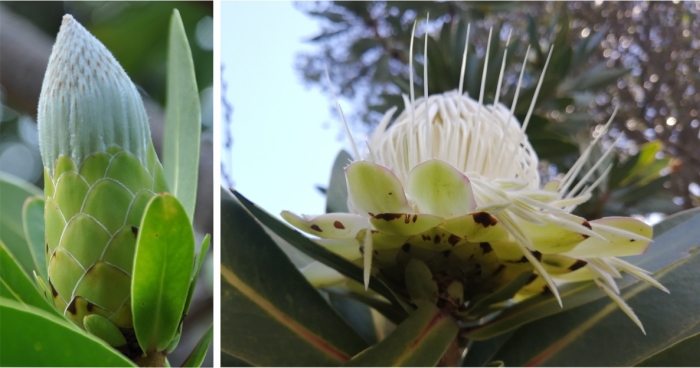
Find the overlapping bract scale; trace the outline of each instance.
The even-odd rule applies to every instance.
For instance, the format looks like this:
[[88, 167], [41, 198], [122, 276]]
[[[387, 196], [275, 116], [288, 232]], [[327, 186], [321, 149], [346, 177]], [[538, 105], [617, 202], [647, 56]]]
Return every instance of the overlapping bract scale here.
[[130, 287], [135, 246], [142, 215], [147, 203], [154, 194], [168, 190], [160, 163], [155, 161], [155, 154], [149, 156], [148, 165], [152, 170], [147, 170], [138, 159], [118, 147], [112, 146], [107, 151], [90, 155], [79, 167], [66, 156], [60, 156], [56, 163], [53, 177], [45, 170], [46, 200], [46, 246], [49, 280], [55, 304], [66, 316], [82, 327], [85, 316], [97, 314], [107, 319], [119, 328], [132, 328], [130, 297]]

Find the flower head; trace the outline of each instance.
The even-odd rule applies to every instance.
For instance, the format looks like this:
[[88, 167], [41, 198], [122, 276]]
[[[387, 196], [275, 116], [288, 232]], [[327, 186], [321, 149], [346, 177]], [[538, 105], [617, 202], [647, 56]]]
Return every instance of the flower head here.
[[[428, 300], [449, 299], [458, 304], [492, 292], [527, 271], [533, 275], [512, 299], [517, 301], [545, 292], [552, 292], [562, 304], [556, 286], [566, 282], [593, 280], [642, 328], [641, 323], [621, 298], [615, 280], [625, 271], [661, 289], [666, 290], [645, 271], [615, 257], [642, 254], [651, 242], [652, 228], [633, 218], [613, 217], [590, 221], [570, 213], [576, 206], [588, 200], [602, 177], [583, 188], [612, 149], [573, 185], [602, 134], [597, 137], [563, 178], [541, 185], [538, 170], [538, 158], [524, 133], [542, 82], [541, 76], [530, 109], [522, 126], [513, 115], [515, 101], [510, 109], [497, 102], [488, 106], [471, 98], [460, 90], [418, 99], [404, 95], [406, 109], [393, 121], [394, 108], [387, 113], [369, 142], [366, 154], [357, 157], [346, 169], [350, 214], [333, 213], [319, 216], [298, 216], [286, 211], [281, 216], [298, 228], [321, 238], [321, 244], [353, 261], [362, 260], [365, 271], [365, 285], [370, 273], [379, 273], [404, 284], [411, 300], [426, 298], [425, 292], [416, 291], [414, 274], [427, 268], [415, 265], [418, 260], [429, 269], [427, 280]], [[427, 73], [423, 78], [427, 96]], [[319, 273], [315, 265], [310, 271]]]
[[135, 86], [110, 51], [70, 15], [65, 15], [50, 57], [39, 100], [38, 115], [41, 155], [50, 175], [54, 175], [53, 163], [63, 154], [79, 165], [92, 153], [104, 151], [111, 146], [118, 146], [137, 157], [142, 163], [146, 165], [150, 133], [147, 116], [139, 94]]

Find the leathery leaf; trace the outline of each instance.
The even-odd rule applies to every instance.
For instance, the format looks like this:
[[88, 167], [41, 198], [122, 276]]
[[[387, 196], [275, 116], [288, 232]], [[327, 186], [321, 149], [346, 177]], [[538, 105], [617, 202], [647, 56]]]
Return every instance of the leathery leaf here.
[[163, 193], [153, 197], [146, 208], [138, 234], [132, 281], [132, 308], [135, 332], [141, 349], [148, 354], [166, 349], [175, 335], [183, 313], [190, 283], [194, 259], [194, 235], [188, 216], [180, 202], [170, 193]]

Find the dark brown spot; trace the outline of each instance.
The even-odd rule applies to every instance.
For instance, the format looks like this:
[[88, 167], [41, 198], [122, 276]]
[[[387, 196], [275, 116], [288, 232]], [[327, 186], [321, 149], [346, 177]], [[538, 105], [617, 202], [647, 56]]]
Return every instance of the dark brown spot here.
[[375, 217], [376, 216], [372, 213], [368, 213], [371, 217]]
[[46, 244], [46, 252], [48, 255], [49, 251], [49, 247], [47, 242]]
[[409, 224], [411, 220], [411, 218], [410, 214], [404, 214], [405, 220], [404, 219], [405, 224]]
[[391, 221], [399, 218], [403, 215], [402, 214], [396, 213], [383, 213], [376, 215], [377, 216], [371, 214], [374, 218], [382, 220]]
[[417, 220], [417, 214], [414, 214], [413, 219], [412, 217], [412, 221], [414, 224]]
[[537, 280], [538, 275], [536, 274], [532, 274], [529, 278], [526, 284], [527, 285], [531, 284], [536, 278]]
[[436, 235], [433, 240], [433, 241], [435, 244], [439, 244], [441, 240], [441, 237], [438, 235]]
[[486, 254], [492, 251], [492, 248], [488, 242], [482, 242], [481, 241], [480, 246], [484, 254]]
[[400, 248], [405, 252], [408, 253], [410, 249], [411, 245], [412, 244], [406, 243]]
[[430, 241], [431, 239], [432, 238], [428, 235], [421, 235], [423, 241]]
[[585, 221], [581, 224], [584, 226], [591, 230], [592, 230], [592, 227], [588, 221]]
[[568, 269], [572, 271], [573, 271], [577, 270], [587, 265], [587, 262], [583, 260], [578, 260], [570, 266], [569, 267]]
[[155, 237], [159, 237], [159, 234], [157, 233], [154, 234]]
[[78, 298], [73, 298], [73, 299], [68, 306], [67, 309], [70, 313], [74, 315], [77, 313], [76, 306], [76, 299]]
[[450, 250], [446, 250], [442, 252], [443, 256], [445, 257], [449, 257], [449, 256], [451, 252]]
[[505, 265], [501, 264], [494, 272], [493, 275], [496, 275], [503, 271], [505, 269]]
[[334, 223], [334, 227], [338, 229], [345, 229], [344, 225], [339, 221], [335, 221]]
[[630, 242], [635, 242], [635, 239], [630, 239]]
[[590, 237], [590, 236], [585, 234], [581, 234], [584, 239], [586, 239]]
[[131, 228], [131, 230], [135, 237], [138, 236], [138, 229], [137, 227], [132, 225]]
[[322, 230], [318, 225], [314, 224], [310, 226], [311, 228], [312, 229], [318, 232], [322, 232]]
[[549, 286], [547, 285], [546, 284], [543, 288], [542, 294], [552, 294], [552, 292]]
[[538, 251], [533, 251], [531, 252], [539, 262], [540, 260], [541, 262], [542, 257], [542, 253], [541, 253]]
[[452, 234], [448, 239], [448, 243], [453, 246], [455, 246], [461, 239], [461, 238], [457, 236]]
[[392, 195], [393, 195], [393, 192], [390, 192], [387, 194]]
[[361, 254], [364, 254], [364, 246], [360, 246], [359, 250]]
[[498, 222], [494, 217], [489, 214], [485, 212], [480, 212], [476, 213], [472, 214], [475, 222], [482, 225], [482, 226], [486, 228], [490, 226], [495, 226]]
[[94, 304], [88, 301], [87, 303], [87, 307], [86, 307], [88, 312], [91, 312], [94, 306]]
[[54, 298], [59, 295], [58, 294], [58, 293], [52, 284], [50, 280], [49, 282], [50, 287], [51, 289], [52, 295]]

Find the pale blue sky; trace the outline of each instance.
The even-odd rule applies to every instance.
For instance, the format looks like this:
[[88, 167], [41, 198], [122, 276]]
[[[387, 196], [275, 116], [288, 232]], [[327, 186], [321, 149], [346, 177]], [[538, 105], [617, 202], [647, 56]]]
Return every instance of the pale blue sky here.
[[[329, 101], [316, 89], [305, 89], [294, 67], [295, 54], [301, 50], [311, 50], [312, 46], [302, 41], [320, 32], [318, 23], [297, 10], [288, 2], [221, 2], [221, 61], [226, 66], [222, 76], [228, 84], [227, 99], [233, 105], [232, 128], [234, 140], [231, 161], [231, 175], [234, 181], [235, 189], [268, 211], [276, 215], [285, 209], [296, 213], [319, 214], [325, 212], [325, 199], [314, 187], [318, 184], [326, 186], [335, 156], [344, 144], [337, 140], [341, 127], [329, 113]], [[222, 161], [228, 153], [222, 150]]]

